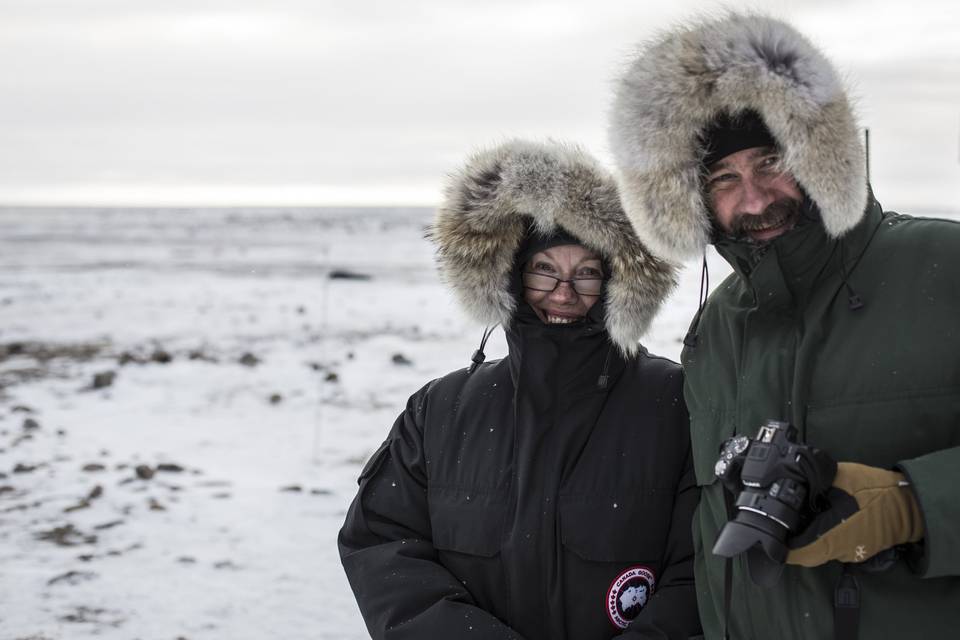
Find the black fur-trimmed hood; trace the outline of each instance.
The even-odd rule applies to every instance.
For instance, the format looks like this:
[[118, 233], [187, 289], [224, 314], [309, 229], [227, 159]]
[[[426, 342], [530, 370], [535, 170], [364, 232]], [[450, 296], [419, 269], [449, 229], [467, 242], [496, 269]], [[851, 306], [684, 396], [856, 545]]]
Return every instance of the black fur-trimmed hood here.
[[516, 140], [472, 155], [464, 168], [448, 180], [443, 201], [428, 235], [436, 246], [439, 271], [468, 315], [481, 323], [510, 325], [518, 303], [511, 291], [510, 279], [516, 253], [531, 223], [544, 234], [560, 227], [604, 258], [611, 270], [605, 293], [605, 322], [611, 341], [628, 355], [637, 352], [640, 340], [666, 296], [675, 285], [675, 266], [652, 256], [639, 241], [621, 207], [614, 179], [592, 158], [576, 147], [554, 143], [536, 143]]
[[620, 188], [625, 209], [641, 240], [658, 255], [678, 261], [700, 255], [712, 236], [710, 217], [702, 192], [703, 173], [701, 131], [722, 112], [757, 111], [781, 147], [782, 161], [820, 209], [827, 234], [837, 238], [856, 225], [864, 213], [868, 196], [864, 154], [854, 113], [837, 71], [818, 49], [790, 25], [775, 19], [758, 15], [729, 14], [722, 18], [694, 23], [664, 34], [647, 45], [619, 80], [611, 115], [610, 142], [620, 173]]

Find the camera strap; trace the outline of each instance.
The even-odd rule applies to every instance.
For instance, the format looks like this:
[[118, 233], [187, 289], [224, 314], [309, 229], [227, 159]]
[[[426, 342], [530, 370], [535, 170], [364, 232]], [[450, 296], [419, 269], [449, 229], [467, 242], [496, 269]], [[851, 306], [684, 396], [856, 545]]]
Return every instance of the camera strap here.
[[732, 590], [732, 558], [725, 558], [724, 569], [724, 614], [723, 619], [724, 629], [723, 636], [724, 640], [729, 640], [729, 626], [728, 622], [731, 608]]
[[854, 575], [850, 564], [844, 563], [841, 575], [836, 586], [834, 604], [834, 640], [856, 640], [858, 636], [860, 600], [860, 592], [859, 585]]

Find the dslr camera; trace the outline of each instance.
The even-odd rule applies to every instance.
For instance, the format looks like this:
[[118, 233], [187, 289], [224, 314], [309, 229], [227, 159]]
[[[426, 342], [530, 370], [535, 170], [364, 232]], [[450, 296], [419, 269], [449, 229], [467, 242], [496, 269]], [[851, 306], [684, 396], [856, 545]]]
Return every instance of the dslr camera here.
[[728, 439], [722, 447], [720, 457], [715, 466], [715, 474], [736, 497], [734, 513], [722, 529], [713, 549], [714, 554], [725, 557], [746, 553], [748, 571], [753, 582], [762, 586], [772, 586], [778, 581], [788, 552], [787, 539], [798, 533], [811, 520], [818, 499], [829, 487], [836, 472], [836, 462], [822, 451], [797, 442], [797, 429], [788, 423], [769, 419], [760, 428], [754, 439], [738, 436]]

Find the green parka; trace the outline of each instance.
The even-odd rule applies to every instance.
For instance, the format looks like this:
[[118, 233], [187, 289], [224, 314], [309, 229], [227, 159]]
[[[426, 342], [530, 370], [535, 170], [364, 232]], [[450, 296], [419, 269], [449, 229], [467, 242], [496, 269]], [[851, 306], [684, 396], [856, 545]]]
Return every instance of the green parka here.
[[[851, 565], [861, 589], [860, 638], [951, 638], [960, 628], [960, 331], [957, 320], [960, 309], [960, 224], [941, 220], [918, 219], [886, 212], [874, 200], [860, 223], [841, 240], [829, 239], [820, 223], [809, 223], [775, 240], [765, 251], [723, 239], [716, 247], [736, 270], [712, 294], [699, 321], [696, 346], [684, 349], [682, 359], [686, 374], [685, 396], [690, 414], [695, 472], [703, 493], [695, 518], [696, 576], [702, 620], [707, 638], [720, 638], [723, 630], [724, 559], [709, 552], [728, 516], [723, 489], [712, 470], [722, 441], [737, 433], [752, 437], [766, 418], [792, 421], [804, 441], [829, 452], [837, 460], [903, 470], [910, 479], [923, 513], [927, 535], [921, 544], [902, 550], [900, 560], [884, 572], [869, 572], [864, 565]], [[733, 562], [733, 594], [729, 626], [730, 638], [833, 638], [833, 591], [842, 569], [836, 561], [814, 569], [787, 566], [776, 588], [757, 587], [748, 578], [742, 555]], [[860, 296], [863, 308], [851, 309], [850, 295]]]
[[[710, 295], [697, 325], [698, 343], [683, 353], [695, 472], [703, 495], [694, 519], [696, 589], [706, 637], [721, 638], [724, 627], [725, 560], [711, 553], [728, 513], [721, 484], [713, 476], [720, 443], [736, 433], [754, 437], [761, 423], [770, 418], [794, 422], [803, 441], [826, 451], [837, 460], [903, 470], [912, 484], [924, 519], [925, 539], [899, 551], [899, 559], [884, 571], [868, 572], [873, 562], [850, 566], [860, 586], [859, 638], [945, 638], [960, 635], [960, 277], [960, 224], [884, 213], [869, 192], [861, 133], [841, 76], [826, 57], [790, 24], [761, 15], [732, 13], [687, 22], [647, 43], [620, 79], [611, 115], [610, 144], [617, 162], [624, 208], [639, 237], [655, 254], [678, 261], [699, 258], [711, 242], [736, 271]], [[748, 110], [760, 117], [776, 142], [783, 167], [800, 185], [816, 217], [761, 248], [715, 238], [709, 204], [703, 195], [705, 135], [718, 119]], [[834, 592], [843, 567], [835, 561], [816, 568], [787, 567], [775, 588], [759, 588], [749, 581], [742, 557], [733, 560], [729, 637], [743, 640], [833, 638]]]

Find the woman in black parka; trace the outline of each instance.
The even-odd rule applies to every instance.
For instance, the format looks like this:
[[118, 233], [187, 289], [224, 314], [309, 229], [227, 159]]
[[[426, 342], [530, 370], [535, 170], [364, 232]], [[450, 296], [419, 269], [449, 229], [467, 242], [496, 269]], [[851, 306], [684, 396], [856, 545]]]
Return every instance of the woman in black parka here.
[[652, 257], [639, 242], [621, 210], [614, 182], [592, 159], [573, 147], [515, 141], [475, 155], [451, 181], [431, 232], [442, 275], [468, 314], [484, 323], [504, 326], [510, 351], [504, 359], [456, 371], [431, 382], [413, 395], [384, 443], [361, 472], [360, 487], [339, 537], [341, 558], [372, 638], [515, 638], [561, 640], [683, 638], [700, 633], [692, 571], [691, 516], [698, 496], [691, 468], [687, 416], [682, 399], [682, 372], [676, 363], [649, 354], [637, 341], [674, 282], [674, 267]]

